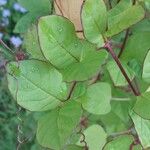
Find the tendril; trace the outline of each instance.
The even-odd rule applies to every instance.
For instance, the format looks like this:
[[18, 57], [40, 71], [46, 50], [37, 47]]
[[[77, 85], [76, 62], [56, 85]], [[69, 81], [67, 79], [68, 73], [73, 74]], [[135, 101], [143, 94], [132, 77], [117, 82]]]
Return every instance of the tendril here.
[[24, 140], [22, 140], [20, 135], [23, 135], [22, 127], [23, 121], [20, 115], [22, 111], [22, 108], [19, 106], [18, 105], [17, 118], [19, 122], [17, 126], [17, 150], [19, 150], [21, 146], [24, 142]]
[[88, 150], [87, 142], [86, 142], [84, 133], [82, 131], [82, 127], [81, 127], [78, 133], [79, 134], [81, 135], [82, 139], [81, 138], [80, 143], [83, 143], [84, 145], [84, 150]]

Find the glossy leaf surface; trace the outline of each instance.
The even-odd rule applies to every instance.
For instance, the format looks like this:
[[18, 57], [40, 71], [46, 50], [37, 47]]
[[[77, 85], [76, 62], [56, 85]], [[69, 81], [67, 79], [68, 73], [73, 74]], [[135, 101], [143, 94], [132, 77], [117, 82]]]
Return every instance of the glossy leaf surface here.
[[[67, 89], [65, 83], [62, 82], [62, 77], [60, 73], [54, 68], [45, 62], [40, 61], [36, 60], [26, 60], [28, 61], [23, 61], [18, 64], [16, 63], [8, 63], [7, 68], [8, 72], [7, 77], [9, 85], [9, 89], [16, 99], [18, 104], [25, 108], [30, 110], [33, 111], [43, 111], [55, 108], [56, 107], [62, 103], [61, 101], [65, 100]], [[17, 70], [13, 71], [15, 66]]]

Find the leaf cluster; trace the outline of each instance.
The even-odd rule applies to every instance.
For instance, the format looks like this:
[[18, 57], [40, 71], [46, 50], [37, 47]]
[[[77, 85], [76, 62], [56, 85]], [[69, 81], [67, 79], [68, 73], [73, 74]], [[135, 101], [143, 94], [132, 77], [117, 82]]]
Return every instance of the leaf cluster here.
[[[59, 150], [63, 149], [68, 150], [77, 150], [84, 149], [97, 150], [101, 149], [108, 150], [113, 149], [118, 150], [122, 149], [127, 150], [132, 148], [140, 150], [150, 147], [150, 120], [150, 92], [149, 88], [150, 78], [150, 54], [149, 50], [150, 46], [149, 40], [150, 36], [149, 22], [149, 12], [148, 1], [137, 1], [134, 3], [129, 0], [113, 1], [111, 4], [102, 0], [86, 0], [83, 4], [81, 14], [84, 35], [85, 39], [80, 39], [77, 35], [73, 23], [62, 16], [52, 15], [44, 16], [48, 14], [50, 8], [47, 2], [31, 0], [34, 5], [22, 0], [21, 3], [29, 11], [23, 19], [27, 26], [33, 22], [37, 17], [42, 15], [44, 17], [39, 18], [37, 25], [31, 25], [25, 35], [24, 43], [27, 51], [30, 55], [29, 59], [17, 62], [10, 62], [7, 66], [7, 72], [8, 86], [11, 93], [19, 105], [31, 111], [44, 112], [38, 121], [37, 134], [36, 134], [38, 142], [44, 147]], [[20, 23], [21, 30], [27, 29], [27, 27], [23, 28]], [[41, 5], [41, 9], [37, 5], [38, 1]], [[118, 48], [121, 44], [121, 50]]]

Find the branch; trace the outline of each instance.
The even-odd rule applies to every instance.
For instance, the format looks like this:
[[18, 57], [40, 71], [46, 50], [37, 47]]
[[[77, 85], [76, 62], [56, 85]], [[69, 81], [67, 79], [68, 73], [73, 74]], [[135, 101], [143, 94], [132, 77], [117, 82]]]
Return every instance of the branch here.
[[14, 55], [14, 52], [3, 42], [0, 38], [0, 44], [5, 48], [12, 54]]
[[64, 16], [63, 11], [62, 10], [60, 5], [59, 7], [59, 3], [58, 5], [57, 0], [54, 0], [54, 2], [56, 5], [62, 16]]
[[99, 80], [100, 80], [101, 76], [101, 75], [100, 71], [91, 81], [89, 84], [90, 85], [94, 84], [95, 83]]
[[5, 59], [9, 61], [10, 60], [15, 60], [15, 52], [12, 51], [14, 50], [11, 50], [0, 38], [0, 53], [2, 53], [2, 55], [3, 55]]
[[116, 133], [113, 133], [109, 136], [114, 137], [121, 136], [122, 135], [131, 134], [132, 133], [130, 128], [129, 130]]
[[108, 0], [109, 8], [112, 9], [111, 1], [109, 0]]
[[82, 127], [79, 132], [76, 134], [80, 134], [82, 137], [81, 141], [79, 142], [84, 144], [84, 150], [89, 150], [88, 145], [87, 147], [87, 142], [85, 140], [85, 136], [83, 132], [82, 131]]
[[133, 0], [132, 5], [135, 5], [136, 4], [136, 0]]
[[138, 93], [132, 84], [131, 81], [123, 67], [120, 61], [114, 52], [109, 42], [107, 42], [104, 47], [104, 48], [108, 49], [107, 50], [111, 55], [115, 61], [123, 75], [127, 81], [131, 89], [135, 96], [139, 96], [141, 94], [139, 93]]
[[[121, 48], [120, 52], [118, 56], [119, 59], [122, 54], [126, 45], [128, 37], [129, 37], [129, 33], [130, 29], [128, 28], [126, 31], [125, 37]], [[132, 5], [135, 5], [136, 4], [136, 0], [132, 0]], [[119, 1], [121, 0], [117, 0]]]
[[127, 41], [127, 40], [129, 36], [129, 27], [126, 31], [125, 37], [123, 43], [121, 47], [121, 49], [118, 55], [118, 57], [119, 59], [122, 54], [125, 48]]
[[134, 140], [130, 145], [130, 146], [129, 150], [133, 150], [135, 145], [141, 144], [140, 143], [140, 142], [138, 138]]
[[67, 97], [66, 101], [70, 99], [72, 94], [77, 82], [75, 81], [73, 81], [69, 91], [69, 93]]

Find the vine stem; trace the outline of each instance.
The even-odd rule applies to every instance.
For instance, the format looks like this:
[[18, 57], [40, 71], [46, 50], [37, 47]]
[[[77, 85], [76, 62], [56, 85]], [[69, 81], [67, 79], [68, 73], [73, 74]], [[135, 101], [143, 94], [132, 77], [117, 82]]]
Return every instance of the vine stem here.
[[[118, 55], [118, 57], [119, 59], [122, 54], [126, 45], [127, 41], [127, 40], [129, 36], [130, 29], [129, 28], [126, 30], [125, 37], [123, 43], [121, 47], [121, 49]], [[136, 0], [132, 0], [132, 5], [135, 5], [136, 4]], [[119, 3], [121, 1], [119, 0], [116, 2]]]
[[122, 54], [125, 48], [129, 34], [129, 27], [126, 31], [125, 36], [123, 43], [121, 47], [121, 49], [118, 55], [118, 57], [119, 59]]
[[14, 55], [14, 52], [3, 42], [4, 41], [0, 39], [0, 44], [7, 49], [10, 53]]
[[85, 140], [85, 136], [83, 132], [82, 133], [82, 128], [81, 128], [78, 133], [79, 134], [83, 137], [82, 138], [80, 142], [81, 143], [85, 144], [84, 145], [84, 150], [89, 150], [88, 145], [87, 147], [87, 142]]
[[131, 129], [129, 129], [129, 130], [117, 133], [114, 133], [109, 136], [116, 137], [122, 135], [131, 134]]
[[112, 5], [110, 0], [108, 0], [109, 8], [112, 9]]
[[66, 100], [69, 100], [70, 99], [72, 94], [77, 82], [75, 81], [73, 81], [69, 91], [69, 93]]
[[122, 65], [120, 61], [113, 50], [109, 42], [106, 42], [104, 46], [105, 50], [106, 48], [107, 50], [111, 55], [112, 57], [115, 61], [123, 75], [127, 81], [132, 91], [135, 96], [139, 96], [140, 95], [136, 90], [132, 84], [131, 81], [128, 76]]
[[133, 150], [135, 145], [141, 144], [140, 143], [139, 139], [135, 139], [131, 144], [129, 150]]

